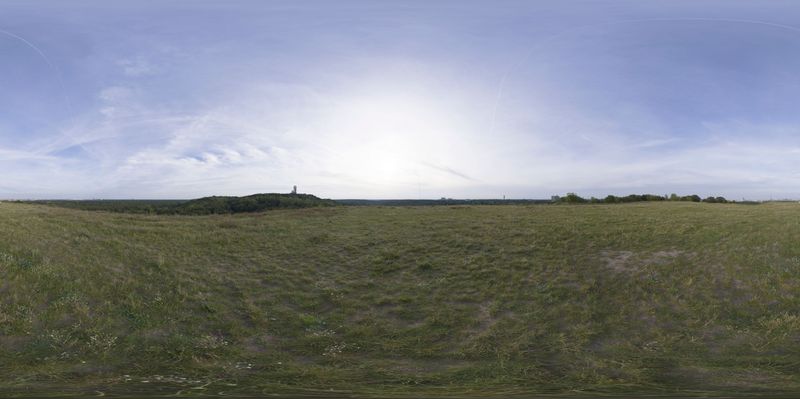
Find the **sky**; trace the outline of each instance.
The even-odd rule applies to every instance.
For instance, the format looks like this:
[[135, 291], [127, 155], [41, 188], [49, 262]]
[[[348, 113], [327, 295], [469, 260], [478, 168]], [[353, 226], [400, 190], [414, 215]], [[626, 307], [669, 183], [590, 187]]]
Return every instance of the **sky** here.
[[626, 195], [632, 193], [721, 195], [731, 199], [800, 198], [800, 5], [795, 1], [678, 0], [422, 1], [170, 1], [0, 0], [0, 198], [188, 198], [297, 190], [327, 198], [544, 198], [572, 191], [584, 196]]

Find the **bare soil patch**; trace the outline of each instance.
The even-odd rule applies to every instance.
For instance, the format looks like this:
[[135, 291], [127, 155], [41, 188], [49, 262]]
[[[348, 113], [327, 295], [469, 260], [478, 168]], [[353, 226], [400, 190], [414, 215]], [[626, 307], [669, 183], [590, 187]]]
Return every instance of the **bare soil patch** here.
[[643, 267], [653, 265], [659, 266], [668, 264], [679, 258], [686, 257], [691, 257], [695, 255], [690, 252], [673, 249], [646, 253], [636, 253], [632, 251], [620, 251], [606, 250], [600, 252], [600, 258], [607, 267], [615, 272], [629, 273], [637, 271]]

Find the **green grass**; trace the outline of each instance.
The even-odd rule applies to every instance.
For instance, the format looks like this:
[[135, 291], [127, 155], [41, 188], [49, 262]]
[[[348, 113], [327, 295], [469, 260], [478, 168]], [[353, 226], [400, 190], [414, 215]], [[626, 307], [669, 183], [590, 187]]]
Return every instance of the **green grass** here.
[[0, 396], [86, 393], [206, 395], [219, 393], [260, 395], [266, 393], [460, 396], [556, 393], [689, 395], [800, 392], [800, 205], [789, 203], [754, 206], [683, 203], [566, 206], [340, 207], [273, 211], [259, 214], [200, 216], [155, 216], [106, 213], [0, 202]]
[[230, 196], [218, 196], [206, 197], [190, 200], [53, 200], [15, 201], [15, 203], [25, 203], [60, 207], [83, 210], [113, 212], [133, 214], [191, 215], [229, 214], [262, 212], [270, 210], [336, 206], [337, 202], [327, 199], [321, 199], [311, 194], [295, 194], [266, 193], [240, 197]]

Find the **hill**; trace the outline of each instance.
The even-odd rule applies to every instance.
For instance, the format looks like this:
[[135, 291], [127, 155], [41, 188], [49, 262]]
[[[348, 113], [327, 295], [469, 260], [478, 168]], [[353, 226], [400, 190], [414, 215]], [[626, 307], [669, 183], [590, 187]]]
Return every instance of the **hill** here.
[[258, 214], [185, 217], [94, 212], [0, 202], [0, 395], [195, 394], [263, 395], [273, 393], [318, 395], [499, 396], [553, 393], [698, 395], [777, 394], [800, 391], [800, 372], [795, 365], [800, 348], [800, 233], [798, 204], [738, 205], [664, 202], [615, 205], [549, 206], [358, 207], [341, 206], [283, 210]]
[[257, 194], [243, 197], [221, 196], [215, 196], [202, 198], [180, 203], [173, 206], [161, 209], [156, 213], [169, 214], [195, 215], [210, 214], [225, 214], [258, 212], [276, 209], [291, 209], [335, 206], [337, 202], [321, 199], [311, 194], [283, 194], [272, 193], [268, 194]]
[[213, 196], [190, 200], [56, 200], [22, 201], [17, 202], [54, 206], [74, 209], [139, 214], [196, 215], [247, 213], [260, 212], [277, 209], [293, 209], [315, 207], [324, 207], [338, 205], [335, 201], [319, 198], [310, 194], [291, 194], [267, 193], [240, 197], [232, 196]]

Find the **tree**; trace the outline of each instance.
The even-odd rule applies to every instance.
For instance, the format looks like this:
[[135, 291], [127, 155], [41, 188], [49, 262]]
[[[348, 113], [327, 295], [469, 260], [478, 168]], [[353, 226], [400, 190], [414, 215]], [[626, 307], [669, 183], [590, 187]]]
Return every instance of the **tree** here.
[[583, 203], [588, 202], [583, 198], [579, 196], [575, 193], [567, 193], [565, 197], [561, 200], [567, 203]]
[[700, 202], [701, 200], [701, 198], [697, 195], [691, 195], [687, 196], [684, 196], [679, 200], [683, 201]]
[[616, 203], [620, 202], [619, 198], [613, 195], [608, 195], [603, 201], [606, 203]]

